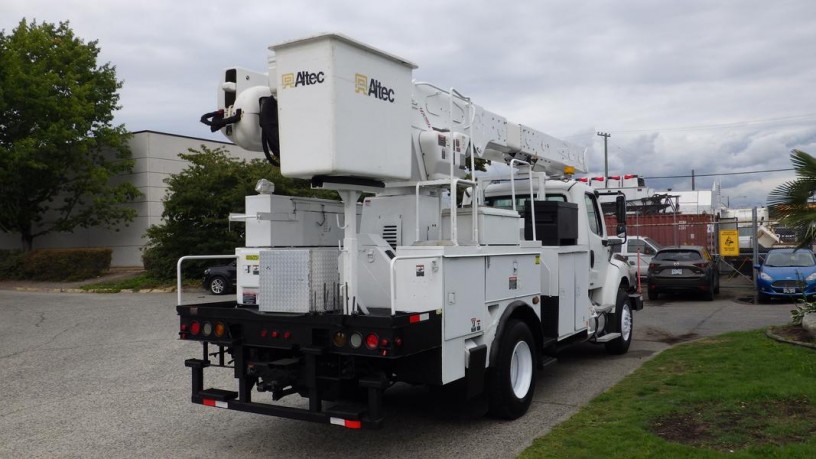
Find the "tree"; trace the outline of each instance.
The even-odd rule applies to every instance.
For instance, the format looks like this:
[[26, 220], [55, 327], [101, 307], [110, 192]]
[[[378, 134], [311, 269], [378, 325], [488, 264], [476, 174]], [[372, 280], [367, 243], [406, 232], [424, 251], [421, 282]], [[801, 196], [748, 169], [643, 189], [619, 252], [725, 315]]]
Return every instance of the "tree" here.
[[117, 90], [122, 87], [111, 64], [97, 65], [97, 41], [85, 42], [74, 35], [67, 22], [55, 24], [27, 22], [24, 18], [10, 35], [0, 30], [0, 197], [0, 231], [20, 233], [23, 250], [31, 250], [35, 238], [54, 232], [71, 232], [78, 227], [105, 226], [110, 228], [122, 222], [130, 222], [137, 213], [124, 205], [142, 194], [130, 183], [112, 183], [115, 176], [131, 172], [133, 164], [127, 142], [129, 137], [124, 126], [112, 126], [113, 111], [119, 108]]
[[768, 196], [769, 216], [774, 219], [778, 219], [781, 224], [790, 228], [796, 232], [801, 248], [809, 245], [816, 236], [816, 204], [813, 199], [816, 194], [816, 158], [800, 150], [792, 150], [790, 157], [797, 177], [795, 180], [789, 181], [775, 188]]
[[[168, 186], [167, 194], [164, 200], [163, 223], [151, 226], [146, 233], [148, 241], [144, 254], [145, 268], [154, 276], [160, 278], [174, 278], [177, 259], [185, 255], [202, 255], [233, 254], [235, 247], [243, 246], [243, 225], [229, 225], [228, 217], [231, 212], [243, 211], [245, 195], [254, 194], [254, 187], [258, 180], [264, 178], [275, 184], [275, 194], [320, 197], [328, 199], [337, 199], [336, 193], [323, 190], [312, 190], [308, 181], [282, 177], [278, 168], [263, 160], [258, 159], [247, 162], [229, 157], [224, 149], [210, 149], [203, 145], [200, 150], [190, 149], [178, 156], [191, 164], [180, 173], [172, 175], [165, 180]], [[190, 263], [185, 271], [189, 275], [197, 275], [203, 264]]]

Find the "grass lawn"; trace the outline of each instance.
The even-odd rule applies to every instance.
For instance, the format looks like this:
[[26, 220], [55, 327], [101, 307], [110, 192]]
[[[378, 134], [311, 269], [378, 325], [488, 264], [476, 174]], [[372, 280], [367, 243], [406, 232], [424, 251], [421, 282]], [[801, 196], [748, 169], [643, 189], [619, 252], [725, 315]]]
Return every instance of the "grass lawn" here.
[[[125, 277], [125, 278], [82, 285], [79, 289], [101, 293], [116, 293], [129, 290], [133, 291], [153, 289], [176, 288], [176, 280], [157, 279], [144, 272], [133, 276]], [[183, 279], [183, 287], [200, 287], [202, 281], [198, 280]]]
[[575, 415], [538, 440], [520, 456], [524, 458], [552, 457], [557, 458], [636, 458], [759, 457], [812, 458], [816, 456], [816, 350], [777, 342], [766, 337], [763, 330], [728, 334], [677, 346], [660, 354], [615, 386], [592, 401]]

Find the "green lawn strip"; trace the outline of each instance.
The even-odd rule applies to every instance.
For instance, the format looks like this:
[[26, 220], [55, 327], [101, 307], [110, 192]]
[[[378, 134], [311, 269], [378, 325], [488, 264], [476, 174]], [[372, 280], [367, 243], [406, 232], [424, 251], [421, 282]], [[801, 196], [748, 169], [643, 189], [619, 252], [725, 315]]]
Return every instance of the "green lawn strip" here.
[[[155, 278], [146, 273], [141, 273], [131, 277], [109, 281], [95, 283], [82, 285], [79, 289], [100, 293], [116, 293], [122, 291], [134, 291], [154, 289], [162, 289], [176, 287], [175, 280], [159, 279]], [[192, 286], [201, 287], [201, 281], [185, 279], [182, 286], [188, 287]]]
[[777, 342], [767, 338], [762, 330], [728, 334], [674, 347], [660, 354], [615, 386], [592, 401], [567, 421], [558, 426], [549, 434], [536, 440], [520, 457], [526, 458], [551, 457], [557, 458], [718, 457], [813, 457], [816, 447], [816, 352], [810, 349]]

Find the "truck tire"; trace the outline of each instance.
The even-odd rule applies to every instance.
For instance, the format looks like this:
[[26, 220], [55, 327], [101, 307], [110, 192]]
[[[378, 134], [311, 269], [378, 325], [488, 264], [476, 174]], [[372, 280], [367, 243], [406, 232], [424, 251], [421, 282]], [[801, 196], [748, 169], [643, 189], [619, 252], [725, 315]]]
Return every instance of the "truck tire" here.
[[610, 354], [619, 355], [627, 352], [631, 344], [633, 328], [633, 317], [629, 297], [626, 291], [619, 289], [617, 297], [616, 307], [616, 311], [613, 316], [613, 320], [611, 332], [622, 333], [619, 337], [606, 343], [605, 344], [606, 351]]
[[527, 412], [534, 396], [537, 370], [536, 351], [532, 333], [524, 322], [517, 320], [509, 320], [498, 343], [495, 366], [491, 367], [488, 372], [487, 386], [489, 399], [489, 413], [495, 416], [510, 420], [518, 418]]
[[208, 287], [211, 293], [215, 295], [222, 295], [228, 293], [229, 287], [227, 281], [224, 277], [220, 276], [214, 276], [209, 280]]

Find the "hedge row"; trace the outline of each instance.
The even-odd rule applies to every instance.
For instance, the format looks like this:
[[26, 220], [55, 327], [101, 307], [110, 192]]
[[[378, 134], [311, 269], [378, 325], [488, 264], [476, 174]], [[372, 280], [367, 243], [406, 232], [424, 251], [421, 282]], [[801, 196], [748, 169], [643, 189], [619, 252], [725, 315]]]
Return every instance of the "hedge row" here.
[[112, 249], [96, 248], [77, 248], [73, 249], [38, 249], [26, 253], [18, 251], [0, 251], [0, 279], [21, 279], [43, 281], [77, 281], [96, 277], [108, 271], [110, 267], [112, 253]]

